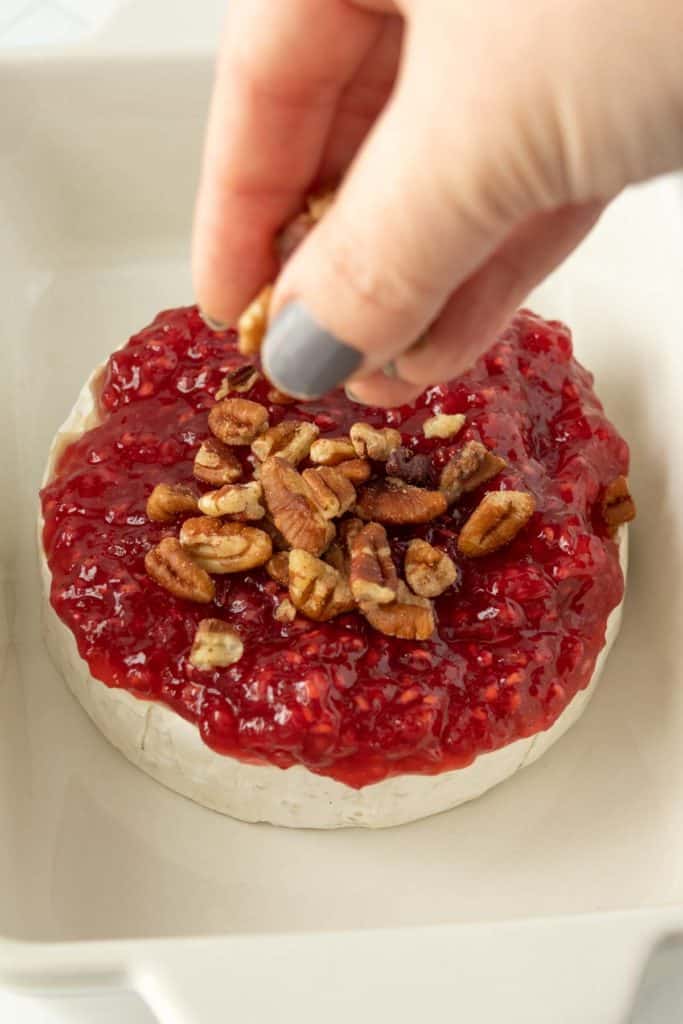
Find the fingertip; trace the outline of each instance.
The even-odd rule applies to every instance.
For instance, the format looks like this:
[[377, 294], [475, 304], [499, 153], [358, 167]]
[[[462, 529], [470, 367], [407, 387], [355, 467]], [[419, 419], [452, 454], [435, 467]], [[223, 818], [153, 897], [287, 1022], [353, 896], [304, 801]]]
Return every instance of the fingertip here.
[[395, 408], [411, 403], [421, 394], [424, 389], [395, 377], [388, 377], [380, 370], [362, 378], [354, 378], [345, 386], [347, 397], [357, 404], [385, 408]]

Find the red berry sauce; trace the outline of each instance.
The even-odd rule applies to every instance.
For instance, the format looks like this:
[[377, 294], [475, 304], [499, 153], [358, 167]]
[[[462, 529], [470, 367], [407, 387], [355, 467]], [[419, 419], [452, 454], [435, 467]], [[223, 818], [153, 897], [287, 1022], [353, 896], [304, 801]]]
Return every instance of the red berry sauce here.
[[[242, 576], [217, 576], [215, 605], [196, 605], [174, 598], [145, 575], [143, 555], [165, 535], [177, 535], [179, 525], [148, 522], [144, 503], [157, 482], [191, 482], [195, 449], [208, 434], [207, 413], [226, 370], [242, 364], [232, 331], [218, 336], [205, 327], [194, 307], [165, 312], [108, 360], [100, 398], [102, 423], [69, 446], [59, 461], [56, 477], [43, 492], [44, 544], [52, 574], [51, 604], [73, 634], [92, 674], [107, 685], [162, 702], [196, 725], [213, 750], [247, 761], [288, 767], [297, 763], [358, 788], [398, 773], [435, 773], [469, 764], [477, 755], [548, 728], [590, 678], [604, 640], [606, 619], [624, 593], [617, 548], [602, 524], [598, 506], [606, 484], [628, 468], [628, 447], [607, 419], [593, 391], [591, 375], [573, 359], [569, 330], [522, 311], [472, 371], [456, 381], [430, 388], [412, 405], [388, 411], [354, 405], [340, 391], [312, 403], [283, 406], [267, 402], [268, 384], [261, 379], [247, 396], [268, 405], [271, 426], [286, 417], [316, 421], [323, 437], [344, 434], [356, 420], [400, 428], [406, 445], [431, 454], [438, 469], [466, 440], [477, 439], [506, 458], [509, 468], [440, 518], [424, 526], [389, 530], [398, 567], [409, 537], [421, 536], [446, 550], [459, 566], [459, 583], [435, 601], [438, 629], [431, 642], [400, 641], [373, 630], [357, 612], [320, 624], [301, 618], [285, 625], [272, 617], [283, 592], [261, 569]], [[511, 544], [488, 557], [467, 561], [455, 549], [458, 530], [487, 489], [523, 489], [534, 494], [538, 511]], [[245, 645], [242, 660], [228, 668], [203, 673], [189, 665], [188, 656], [198, 621], [207, 616], [224, 617], [239, 628]], [[423, 437], [421, 423], [437, 411], [467, 413], [466, 427], [452, 443]]]

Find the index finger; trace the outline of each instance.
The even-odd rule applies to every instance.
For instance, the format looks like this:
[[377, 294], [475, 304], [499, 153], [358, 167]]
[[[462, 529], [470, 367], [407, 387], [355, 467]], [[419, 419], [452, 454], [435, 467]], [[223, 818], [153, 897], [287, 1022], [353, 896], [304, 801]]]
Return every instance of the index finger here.
[[273, 235], [299, 207], [316, 176], [339, 95], [354, 74], [382, 26], [378, 16], [351, 6], [345, 0], [243, 0], [231, 7], [217, 66], [195, 214], [193, 242], [193, 273], [197, 302], [210, 319], [227, 324], [233, 322], [261, 285], [274, 276]]

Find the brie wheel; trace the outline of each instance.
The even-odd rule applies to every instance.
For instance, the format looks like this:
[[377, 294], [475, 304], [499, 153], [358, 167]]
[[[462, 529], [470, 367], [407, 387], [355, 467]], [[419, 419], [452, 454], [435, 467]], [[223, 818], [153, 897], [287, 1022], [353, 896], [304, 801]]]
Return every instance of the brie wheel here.
[[[52, 609], [49, 600], [51, 576], [42, 546], [42, 515], [39, 519], [39, 548], [44, 586], [46, 635], [49, 650], [67, 685], [103, 735], [134, 764], [167, 787], [211, 809], [245, 821], [300, 828], [385, 827], [411, 822], [455, 807], [477, 797], [539, 758], [578, 720], [589, 702], [620, 624], [622, 604], [613, 610], [607, 623], [605, 643], [588, 686], [577, 694], [549, 729], [477, 757], [469, 766], [435, 775], [399, 775], [357, 790], [326, 776], [317, 775], [299, 764], [284, 770], [271, 765], [252, 765], [214, 752], [201, 739], [196, 727], [162, 704], [135, 697], [125, 690], [111, 688], [90, 675], [88, 665], [79, 655], [73, 635]], [[44, 482], [50, 481], [62, 450], [99, 422], [96, 397], [102, 373], [101, 367], [89, 378], [68, 418], [56, 435], [49, 455]], [[621, 564], [625, 576], [627, 567], [627, 530], [622, 526], [618, 536]]]

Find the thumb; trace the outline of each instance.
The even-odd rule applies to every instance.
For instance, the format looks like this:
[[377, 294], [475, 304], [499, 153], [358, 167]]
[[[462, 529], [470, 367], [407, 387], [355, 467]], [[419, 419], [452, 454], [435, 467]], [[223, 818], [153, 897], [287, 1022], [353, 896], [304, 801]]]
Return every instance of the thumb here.
[[408, 81], [404, 81], [355, 160], [329, 212], [291, 258], [278, 280], [271, 307], [271, 319], [261, 355], [269, 378], [284, 391], [308, 399], [322, 394], [355, 375], [361, 376], [385, 364], [410, 347], [435, 318], [454, 289], [487, 258], [511, 226], [512, 214], [506, 214], [473, 145], [454, 153], [432, 111], [427, 116], [412, 99]]

